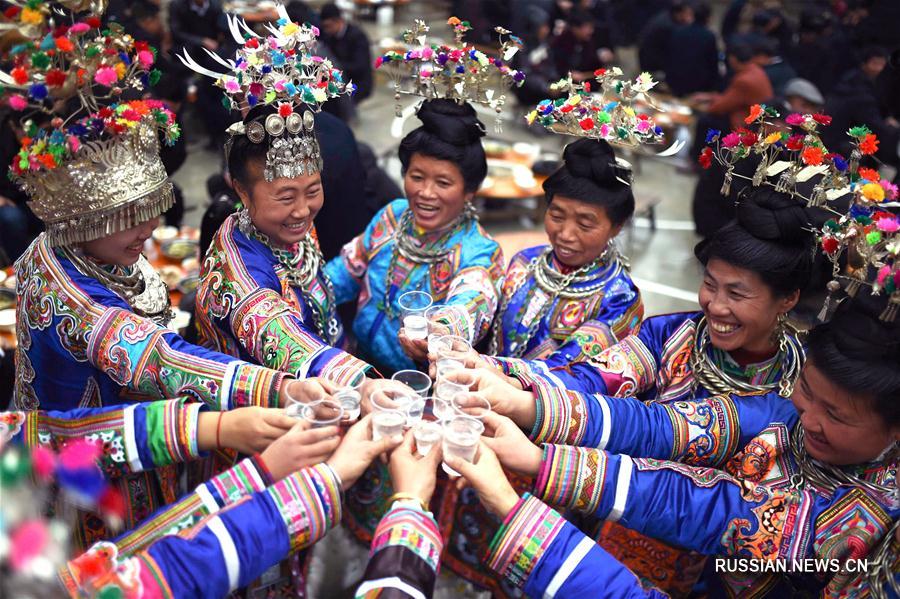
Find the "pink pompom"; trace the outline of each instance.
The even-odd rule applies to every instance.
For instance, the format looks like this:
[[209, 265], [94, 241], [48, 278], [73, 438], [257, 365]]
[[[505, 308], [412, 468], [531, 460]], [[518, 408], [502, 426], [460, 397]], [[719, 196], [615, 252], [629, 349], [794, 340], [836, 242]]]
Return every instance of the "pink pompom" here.
[[891, 267], [888, 265], [883, 265], [878, 271], [876, 280], [878, 285], [883, 286], [887, 278], [891, 273]]
[[93, 466], [102, 453], [99, 444], [82, 439], [79, 439], [68, 442], [59, 454], [59, 460], [61, 465], [68, 469], [78, 469]]
[[108, 87], [112, 87], [118, 80], [118, 76], [116, 70], [110, 67], [101, 67], [95, 72], [94, 80], [99, 84]]
[[69, 29], [69, 33], [73, 35], [80, 35], [89, 31], [92, 28], [86, 23], [80, 22], [72, 25]]
[[897, 218], [880, 218], [876, 223], [877, 229], [883, 232], [888, 233], [893, 233], [900, 230], [900, 225]]
[[25, 98], [18, 94], [11, 95], [8, 100], [8, 103], [11, 108], [16, 111], [20, 111], [24, 110], [27, 106], [27, 102]]
[[790, 125], [803, 125], [805, 118], [800, 114], [796, 113], [792, 113], [786, 117], [785, 122]]
[[36, 475], [43, 481], [49, 481], [52, 477], [55, 466], [56, 457], [50, 449], [44, 446], [38, 445], [32, 451], [31, 457], [32, 461], [32, 467]]
[[36, 557], [43, 553], [49, 539], [49, 535], [45, 523], [40, 520], [31, 520], [23, 523], [15, 529], [10, 538], [10, 561], [14, 570], [20, 570], [26, 567]]
[[153, 64], [155, 59], [153, 53], [147, 50], [143, 50], [138, 53], [138, 59], [142, 66], [149, 67]]

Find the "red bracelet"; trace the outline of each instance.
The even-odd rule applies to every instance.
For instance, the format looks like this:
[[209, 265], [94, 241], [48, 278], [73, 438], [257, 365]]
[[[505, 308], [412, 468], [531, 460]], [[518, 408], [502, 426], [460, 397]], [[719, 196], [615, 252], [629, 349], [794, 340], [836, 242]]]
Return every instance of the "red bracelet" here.
[[217, 423], [216, 436], [216, 449], [221, 450], [222, 448], [220, 440], [220, 433], [221, 429], [222, 419], [224, 412], [220, 411]]

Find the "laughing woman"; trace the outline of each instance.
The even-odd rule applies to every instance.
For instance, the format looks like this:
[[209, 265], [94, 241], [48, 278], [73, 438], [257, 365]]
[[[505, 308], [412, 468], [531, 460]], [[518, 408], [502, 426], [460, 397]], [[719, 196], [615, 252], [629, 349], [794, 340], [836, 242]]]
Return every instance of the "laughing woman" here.
[[[351, 90], [330, 63], [310, 54], [307, 41], [315, 38], [312, 28], [283, 22], [280, 37], [270, 36], [265, 44], [252, 37], [237, 53], [236, 62], [244, 66], [219, 77], [217, 82], [231, 95], [234, 107], [242, 107], [248, 98], [267, 98], [245, 113], [244, 118], [230, 127], [226, 151], [228, 167], [244, 209], [226, 219], [214, 237], [203, 264], [202, 279], [197, 295], [197, 323], [203, 345], [297, 376], [323, 375], [330, 378], [339, 371], [353, 374], [346, 366], [368, 367], [341, 349], [344, 338], [330, 283], [321, 268], [324, 264], [312, 222], [325, 201], [320, 171], [323, 167], [312, 112], [319, 110], [322, 102]], [[297, 89], [328, 89], [318, 97], [299, 93]]]
[[498, 290], [503, 273], [503, 259], [499, 246], [478, 223], [471, 203], [487, 172], [486, 158], [480, 139], [484, 134], [484, 128], [471, 105], [443, 98], [423, 102], [417, 113], [422, 125], [407, 135], [400, 144], [399, 155], [403, 170], [405, 198], [393, 201], [375, 216], [363, 234], [346, 245], [342, 253], [324, 268], [332, 283], [337, 304], [358, 300], [358, 311], [353, 326], [361, 356], [387, 373], [414, 367], [414, 361], [423, 361], [427, 354], [425, 341], [411, 340], [403, 333], [398, 298], [406, 291], [417, 290], [429, 293], [436, 302], [458, 307], [463, 315], [453, 332], [476, 342], [486, 335], [498, 303]]
[[638, 289], [632, 281], [612, 241], [634, 212], [634, 197], [630, 187], [631, 171], [622, 161], [618, 162], [610, 145], [604, 140], [581, 139], [568, 145], [563, 154], [564, 164], [543, 183], [549, 205], [545, 217], [545, 228], [551, 245], [533, 247], [522, 251], [512, 259], [504, 282], [501, 305], [495, 320], [489, 355], [531, 359], [544, 358], [577, 334], [577, 344], [582, 351], [598, 353], [616, 340], [635, 332], [643, 314], [643, 306]]

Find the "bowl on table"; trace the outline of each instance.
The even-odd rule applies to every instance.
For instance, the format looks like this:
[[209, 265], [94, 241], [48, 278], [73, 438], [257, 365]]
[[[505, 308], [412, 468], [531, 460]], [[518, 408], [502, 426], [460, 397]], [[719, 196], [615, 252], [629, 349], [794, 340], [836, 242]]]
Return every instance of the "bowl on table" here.
[[15, 330], [16, 318], [16, 311], [12, 308], [9, 308], [0, 310], [0, 331], [11, 332]]
[[168, 258], [181, 261], [190, 257], [197, 257], [199, 250], [199, 242], [195, 239], [184, 237], [177, 237], [161, 244], [161, 248], [162, 254]]

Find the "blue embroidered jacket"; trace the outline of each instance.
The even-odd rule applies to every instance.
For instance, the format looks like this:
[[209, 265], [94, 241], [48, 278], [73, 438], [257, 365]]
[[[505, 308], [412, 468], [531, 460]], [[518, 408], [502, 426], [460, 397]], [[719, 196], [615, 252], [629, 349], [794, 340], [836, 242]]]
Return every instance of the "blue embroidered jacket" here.
[[[542, 395], [532, 438], [545, 443], [543, 464], [535, 486], [535, 495], [550, 503], [621, 524], [643, 534], [702, 554], [790, 560], [809, 558], [833, 559], [864, 558], [880, 543], [900, 516], [900, 495], [897, 488], [900, 459], [895, 455], [882, 462], [847, 467], [854, 475], [892, 490], [884, 493], [857, 486], [840, 486], [833, 494], [809, 485], [801, 489], [793, 478], [799, 471], [791, 449], [791, 435], [800, 419], [792, 404], [774, 393], [751, 396], [719, 396], [700, 400], [645, 404], [637, 399], [587, 395], [562, 390]], [[865, 575], [854, 571], [837, 574], [812, 586], [828, 595], [852, 594], [866, 585]], [[733, 593], [768, 587], [776, 575], [723, 575], [721, 580]]]
[[[501, 293], [507, 308], [501, 317], [496, 355], [501, 357], [518, 355], [528, 359], [544, 358], [563, 347], [569, 348], [572, 340], [584, 359], [595, 356], [618, 339], [623, 338], [637, 331], [643, 314], [643, 306], [639, 291], [618, 259], [610, 264], [597, 266], [592, 272], [586, 274], [587, 280], [575, 284], [576, 289], [599, 287], [596, 292], [583, 299], [552, 298], [536, 284], [531, 266], [533, 261], [541, 258], [548, 246], [542, 245], [523, 250], [514, 256], [507, 270]], [[559, 270], [559, 265], [551, 253], [552, 264]]]
[[[331, 260], [324, 270], [333, 283], [336, 300], [339, 304], [357, 299], [358, 309], [353, 327], [362, 355], [377, 365], [392, 371], [416, 367], [397, 343], [397, 335], [402, 325], [397, 299], [405, 291], [418, 290], [430, 293], [435, 301], [461, 307], [465, 317], [455, 327], [452, 332], [477, 343], [487, 332], [498, 304], [499, 289], [503, 276], [503, 255], [498, 245], [475, 220], [451, 236], [442, 247], [450, 251], [443, 259], [432, 265], [418, 264], [398, 255], [392, 281], [385, 283], [395, 248], [395, 240], [402, 215], [408, 208], [408, 200], [399, 199], [390, 203], [375, 215], [364, 233], [347, 244], [342, 251], [342, 255]], [[439, 239], [444, 232], [433, 232], [421, 236], [421, 242], [427, 247]], [[386, 304], [391, 307], [390, 313], [384, 309]]]

